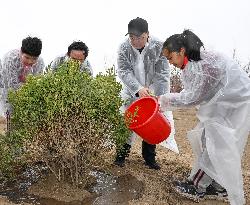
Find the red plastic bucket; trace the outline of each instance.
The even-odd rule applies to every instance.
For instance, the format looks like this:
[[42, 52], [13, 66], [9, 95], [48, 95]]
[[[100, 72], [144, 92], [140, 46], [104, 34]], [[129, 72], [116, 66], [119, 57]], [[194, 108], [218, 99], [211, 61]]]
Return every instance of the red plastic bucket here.
[[130, 105], [127, 109], [125, 113], [125, 119], [129, 128], [130, 129], [140, 136], [145, 141], [150, 144], [156, 144], [160, 143], [166, 139], [167, 139], [170, 134], [171, 130], [171, 128], [170, 124], [163, 114], [159, 112], [159, 107], [158, 103], [156, 99], [152, 97], [144, 97], [137, 100]]

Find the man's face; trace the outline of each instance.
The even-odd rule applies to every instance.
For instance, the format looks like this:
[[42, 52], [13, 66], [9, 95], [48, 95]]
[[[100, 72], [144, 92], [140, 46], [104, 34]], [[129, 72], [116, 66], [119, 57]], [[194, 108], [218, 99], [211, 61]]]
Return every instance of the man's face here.
[[86, 57], [85, 56], [85, 52], [80, 50], [72, 50], [69, 55], [70, 58], [74, 60], [76, 60], [82, 63], [85, 59]]
[[38, 57], [32, 56], [28, 54], [24, 53], [21, 52], [21, 63], [26, 67], [30, 67], [36, 63], [38, 59]]
[[164, 48], [162, 54], [168, 59], [169, 63], [173, 65], [178, 68], [182, 68], [183, 64], [184, 64], [185, 50], [184, 48], [181, 48], [180, 52], [170, 52], [168, 49]]
[[132, 46], [136, 49], [140, 49], [144, 47], [146, 45], [149, 35], [149, 33], [144, 33], [139, 36], [137, 36], [133, 34], [129, 34], [129, 38]]

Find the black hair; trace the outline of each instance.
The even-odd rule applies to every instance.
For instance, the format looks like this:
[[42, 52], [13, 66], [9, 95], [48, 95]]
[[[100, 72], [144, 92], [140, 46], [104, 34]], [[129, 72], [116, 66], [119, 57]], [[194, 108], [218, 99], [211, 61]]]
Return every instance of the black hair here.
[[192, 32], [189, 30], [184, 30], [182, 34], [175, 34], [171, 36], [164, 42], [163, 47], [164, 48], [165, 48], [170, 52], [180, 52], [181, 48], [185, 48], [185, 55], [187, 56], [188, 60], [198, 61], [201, 60], [200, 53], [200, 48], [203, 47], [204, 47], [204, 45], [197, 35], [196, 35]]
[[22, 40], [22, 44], [21, 49], [22, 53], [28, 54], [28, 55], [32, 56], [37, 57], [41, 54], [42, 46], [42, 42], [39, 38], [35, 37], [31, 38], [33, 37], [28, 36], [28, 37]]
[[84, 51], [85, 55], [86, 58], [88, 55], [89, 50], [85, 43], [84, 43], [81, 41], [75, 41], [68, 47], [68, 51], [67, 53], [69, 56], [72, 50], [77, 50]]

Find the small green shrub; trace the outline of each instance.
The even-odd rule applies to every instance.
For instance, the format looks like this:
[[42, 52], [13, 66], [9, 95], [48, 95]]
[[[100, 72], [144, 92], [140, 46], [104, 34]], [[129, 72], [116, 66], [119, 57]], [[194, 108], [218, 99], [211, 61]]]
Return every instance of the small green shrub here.
[[126, 127], [123, 116], [119, 111], [119, 109], [123, 103], [120, 97], [121, 84], [115, 81], [115, 76], [114, 69], [109, 69], [106, 74], [99, 74], [95, 78], [84, 72], [80, 72], [78, 62], [70, 61], [59, 66], [56, 72], [48, 71], [45, 75], [37, 76], [28, 76], [27, 81], [20, 89], [9, 93], [9, 101], [14, 109], [11, 118], [12, 130], [10, 135], [15, 136], [22, 146], [18, 148], [24, 162], [33, 162], [40, 161], [45, 162], [50, 169], [59, 180], [63, 180], [66, 176], [70, 175], [73, 183], [79, 183], [88, 171], [95, 166], [100, 166], [112, 157], [111, 153], [115, 144], [119, 149], [125, 143], [130, 132]]
[[20, 156], [20, 152], [22, 145], [19, 136], [15, 135], [15, 133], [11, 134], [13, 135], [8, 135], [0, 134], [0, 179], [9, 178], [13, 178], [16, 174], [16, 172], [19, 165], [19, 168], [22, 164], [22, 162], [19, 157]]

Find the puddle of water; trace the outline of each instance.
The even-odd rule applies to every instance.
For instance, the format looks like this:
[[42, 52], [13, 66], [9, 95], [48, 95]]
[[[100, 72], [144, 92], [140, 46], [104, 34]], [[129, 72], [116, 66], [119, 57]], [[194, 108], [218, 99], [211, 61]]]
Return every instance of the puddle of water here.
[[0, 183], [0, 195], [5, 196], [11, 201], [15, 203], [27, 202], [28, 203], [36, 203], [38, 199], [36, 196], [27, 193], [28, 188], [34, 183], [37, 182], [40, 177], [40, 174], [46, 170], [46, 168], [37, 166], [32, 167], [34, 168], [28, 168], [20, 175], [18, 179], [11, 181], [4, 182]]
[[111, 176], [101, 172], [92, 172], [91, 174], [96, 177], [97, 181], [96, 185], [95, 185], [87, 191], [93, 192], [99, 195], [93, 202], [93, 205], [102, 205], [107, 204], [111, 205], [116, 204], [128, 204], [128, 200], [129, 201], [133, 199], [139, 199], [142, 195], [144, 191], [144, 183], [140, 181], [135, 177], [131, 175], [125, 175], [118, 177]]
[[37, 196], [33, 195], [27, 193], [28, 188], [34, 183], [38, 181], [43, 173], [47, 170], [45, 167], [40, 167], [36, 166], [38, 167], [28, 168], [16, 181], [10, 182], [0, 183], [0, 195], [5, 196], [11, 201], [15, 203], [22, 203], [24, 202], [32, 204], [47, 205], [111, 205], [127, 205], [129, 201], [133, 199], [137, 199], [141, 197], [144, 191], [144, 183], [140, 181], [135, 177], [131, 175], [126, 175], [118, 177], [106, 174], [102, 172], [96, 171], [92, 171], [90, 174], [96, 178], [96, 183], [87, 189], [92, 193], [92, 196], [84, 199], [83, 201], [78, 201], [64, 202], [49, 198], [41, 198]]

